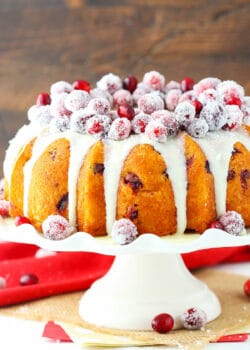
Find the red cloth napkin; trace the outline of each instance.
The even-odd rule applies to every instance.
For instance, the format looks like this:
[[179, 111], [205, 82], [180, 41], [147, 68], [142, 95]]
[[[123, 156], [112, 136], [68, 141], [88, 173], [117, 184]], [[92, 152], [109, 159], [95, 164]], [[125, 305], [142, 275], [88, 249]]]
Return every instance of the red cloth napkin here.
[[[0, 276], [5, 278], [7, 283], [6, 288], [0, 290], [0, 306], [13, 304], [71, 291], [83, 290], [89, 288], [94, 281], [104, 275], [108, 270], [112, 264], [114, 257], [94, 253], [74, 252], [63, 252], [53, 255], [40, 258], [34, 257], [39, 248], [33, 245], [12, 243], [0, 243]], [[217, 264], [225, 262], [229, 262], [250, 261], [250, 245], [245, 247], [208, 249], [182, 255], [185, 263], [189, 269], [193, 269]], [[37, 276], [39, 280], [37, 284], [22, 286], [20, 284], [20, 277], [26, 274], [33, 274]]]

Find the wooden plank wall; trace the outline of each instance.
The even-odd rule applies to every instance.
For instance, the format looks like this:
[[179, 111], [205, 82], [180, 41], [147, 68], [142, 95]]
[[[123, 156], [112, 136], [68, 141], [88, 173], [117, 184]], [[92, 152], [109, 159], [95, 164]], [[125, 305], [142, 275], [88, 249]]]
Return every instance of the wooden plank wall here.
[[248, 94], [250, 93], [250, 0], [225, 1], [207, 0], [203, 1], [193, 0], [25, 0], [1, 0], [0, 5], [0, 163], [2, 163], [8, 141], [26, 120], [26, 111], [33, 103], [39, 91], [46, 91], [51, 83], [57, 80], [65, 80], [86, 79], [93, 82], [103, 74], [111, 71], [124, 76], [131, 72], [140, 78], [144, 72], [153, 69], [159, 70], [169, 79], [179, 80], [188, 75], [197, 80], [207, 76], [215, 76], [225, 79], [233, 79], [244, 85]]

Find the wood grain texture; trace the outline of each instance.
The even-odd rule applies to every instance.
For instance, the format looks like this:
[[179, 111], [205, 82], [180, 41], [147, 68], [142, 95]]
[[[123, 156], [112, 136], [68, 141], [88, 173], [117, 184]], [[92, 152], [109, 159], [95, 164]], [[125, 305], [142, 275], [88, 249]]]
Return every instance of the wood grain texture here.
[[57, 80], [65, 80], [86, 79], [93, 82], [103, 74], [111, 71], [124, 76], [131, 72], [140, 78], [145, 71], [155, 69], [163, 73], [167, 79], [179, 80], [188, 74], [196, 80], [208, 76], [216, 76], [222, 79], [231, 79], [236, 80], [245, 87], [247, 93], [250, 94], [250, 0], [221, 1], [209, 0], [202, 1], [194, 0], [102, 0], [1, 0], [0, 11], [0, 128], [0, 162], [2, 162], [9, 138], [13, 136], [18, 127], [26, 121], [26, 110], [34, 103], [37, 93], [48, 90], [51, 83]]

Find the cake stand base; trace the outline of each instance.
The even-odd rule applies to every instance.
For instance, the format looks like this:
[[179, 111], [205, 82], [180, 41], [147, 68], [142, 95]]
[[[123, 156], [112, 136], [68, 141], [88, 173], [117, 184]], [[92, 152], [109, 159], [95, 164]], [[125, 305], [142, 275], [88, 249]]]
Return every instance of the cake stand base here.
[[106, 275], [94, 283], [81, 299], [79, 311], [82, 318], [89, 323], [102, 327], [129, 330], [152, 330], [151, 325], [152, 318], [160, 313], [170, 313], [174, 318], [175, 324], [174, 329], [181, 328], [179, 316], [188, 309], [192, 307], [199, 308], [206, 312], [208, 322], [213, 320], [219, 316], [221, 312], [220, 304], [215, 294], [203, 283], [192, 275], [184, 264], [180, 255], [176, 254], [134, 254], [122, 255], [117, 256], [111, 268]]

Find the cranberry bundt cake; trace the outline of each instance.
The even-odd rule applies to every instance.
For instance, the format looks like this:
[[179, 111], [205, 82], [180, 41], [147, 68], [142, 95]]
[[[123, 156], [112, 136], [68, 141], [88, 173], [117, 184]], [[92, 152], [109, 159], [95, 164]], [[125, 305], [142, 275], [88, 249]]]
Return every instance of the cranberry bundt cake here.
[[[78, 231], [84, 231], [96, 236], [111, 234], [115, 221], [120, 220], [127, 225], [128, 219], [139, 234], [153, 233], [159, 236], [192, 232], [201, 233], [209, 227], [223, 227], [221, 218], [227, 214], [237, 227], [242, 229], [243, 220], [246, 227], [250, 224], [250, 141], [248, 124], [250, 120], [250, 97], [245, 96], [244, 89], [234, 81], [222, 81], [217, 78], [205, 78], [196, 83], [189, 77], [180, 82], [172, 81], [166, 82], [163, 75], [154, 70], [145, 74], [140, 83], [134, 76], [128, 76], [123, 80], [118, 76], [111, 73], [104, 75], [93, 88], [87, 81], [79, 80], [71, 84], [62, 80], [53, 84], [49, 93], [39, 94], [35, 105], [28, 110], [29, 123], [21, 128], [10, 143], [4, 163], [4, 196], [1, 200], [0, 213], [17, 218], [17, 223], [30, 222], [39, 231], [47, 232], [55, 220], [59, 226], [68, 226], [67, 234]], [[56, 231], [47, 236], [56, 240]]]

